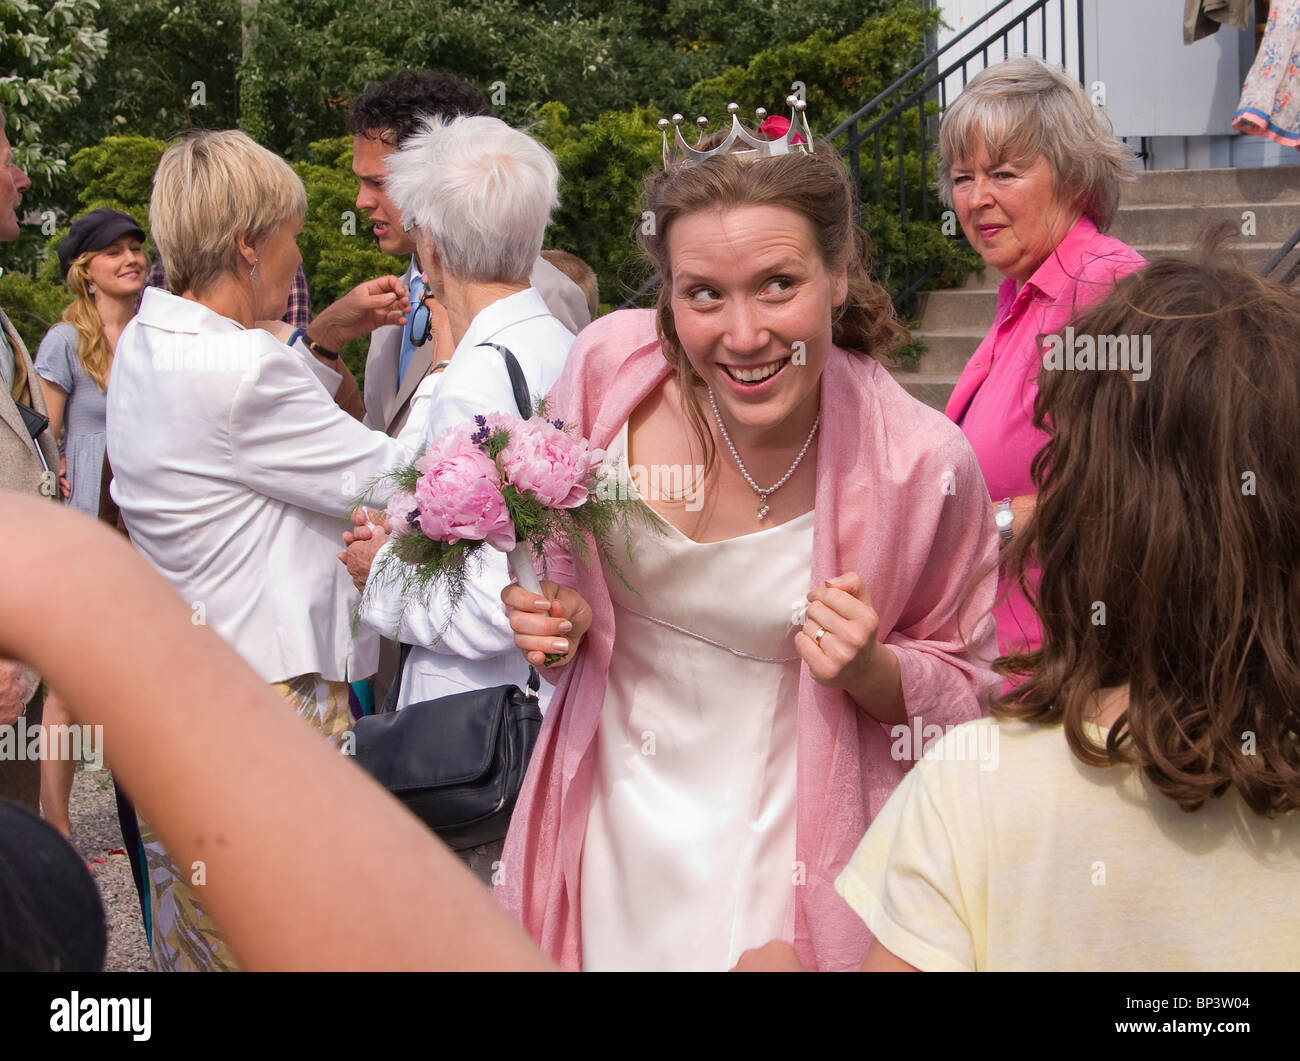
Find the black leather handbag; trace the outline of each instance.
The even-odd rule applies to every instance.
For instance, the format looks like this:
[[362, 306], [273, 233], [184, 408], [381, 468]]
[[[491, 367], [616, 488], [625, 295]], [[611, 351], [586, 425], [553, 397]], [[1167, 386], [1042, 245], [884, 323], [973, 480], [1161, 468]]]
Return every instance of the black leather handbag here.
[[[505, 836], [542, 720], [537, 694], [539, 679], [531, 667], [526, 690], [510, 685], [459, 693], [408, 705], [405, 709], [363, 717], [354, 725], [356, 761], [454, 849], [461, 850], [497, 841]], [[402, 661], [404, 666], [408, 646], [403, 646]]]
[[[462, 850], [498, 841], [505, 836], [543, 720], [537, 696], [541, 681], [531, 665], [525, 690], [512, 685], [469, 691], [411, 704], [400, 711], [394, 710], [410, 645], [402, 645], [398, 675], [381, 714], [363, 717], [354, 724], [355, 760], [453, 849]], [[526, 420], [532, 413], [524, 375], [511, 351], [495, 344], [480, 344], [494, 347], [504, 355], [518, 409]]]

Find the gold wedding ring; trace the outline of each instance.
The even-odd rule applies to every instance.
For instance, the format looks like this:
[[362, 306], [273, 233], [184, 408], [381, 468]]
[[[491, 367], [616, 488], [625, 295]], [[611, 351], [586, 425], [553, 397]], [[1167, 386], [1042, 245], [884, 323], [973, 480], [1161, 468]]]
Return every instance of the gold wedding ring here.
[[821, 646], [821, 642], [827, 631], [824, 627], [819, 627], [819, 628], [813, 639], [819, 649]]

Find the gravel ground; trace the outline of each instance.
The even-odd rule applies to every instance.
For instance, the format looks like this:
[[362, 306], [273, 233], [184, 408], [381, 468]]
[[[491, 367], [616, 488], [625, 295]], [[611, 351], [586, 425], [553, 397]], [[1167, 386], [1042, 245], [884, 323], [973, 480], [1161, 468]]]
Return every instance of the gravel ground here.
[[105, 910], [108, 927], [108, 944], [104, 971], [150, 971], [151, 965], [139, 902], [129, 862], [125, 855], [110, 853], [124, 848], [118, 820], [111, 775], [107, 769], [96, 771], [79, 769], [75, 775], [70, 806], [73, 842], [95, 878]]

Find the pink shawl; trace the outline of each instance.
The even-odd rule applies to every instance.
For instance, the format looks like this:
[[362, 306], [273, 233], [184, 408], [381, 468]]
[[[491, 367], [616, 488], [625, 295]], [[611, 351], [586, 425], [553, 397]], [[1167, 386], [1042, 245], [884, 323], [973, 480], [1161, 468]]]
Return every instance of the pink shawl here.
[[[909, 721], [944, 727], [978, 718], [983, 695], [997, 683], [988, 666], [996, 646], [990, 610], [996, 586], [997, 537], [988, 493], [968, 442], [948, 419], [909, 397], [878, 362], [834, 348], [823, 374], [811, 586], [849, 570], [858, 572], [880, 617], [879, 638], [898, 656]], [[544, 950], [570, 970], [581, 967], [580, 867], [593, 778], [595, 740], [615, 635], [612, 605], [600, 565], [578, 567], [561, 557], [550, 565], [550, 578], [573, 586], [593, 608], [593, 623], [572, 663], [548, 675], [558, 682], [506, 841], [499, 898]], [[826, 971], [858, 968], [872, 938], [863, 923], [834, 890], [834, 880], [912, 761], [891, 754], [892, 734], [842, 692], [818, 685], [804, 666], [798, 689], [795, 899], [786, 926], [803, 964]], [[631, 310], [605, 316], [580, 333], [552, 395], [552, 408], [598, 447], [606, 448], [635, 408], [670, 372], [655, 335], [653, 311]]]

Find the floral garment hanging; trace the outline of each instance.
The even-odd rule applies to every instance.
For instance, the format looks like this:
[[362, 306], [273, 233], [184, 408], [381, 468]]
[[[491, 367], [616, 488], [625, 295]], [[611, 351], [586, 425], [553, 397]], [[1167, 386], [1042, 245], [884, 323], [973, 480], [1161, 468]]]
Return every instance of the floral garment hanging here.
[[1263, 40], [1247, 79], [1232, 126], [1238, 131], [1267, 137], [1287, 146], [1300, 148], [1300, 0], [1273, 0]]

